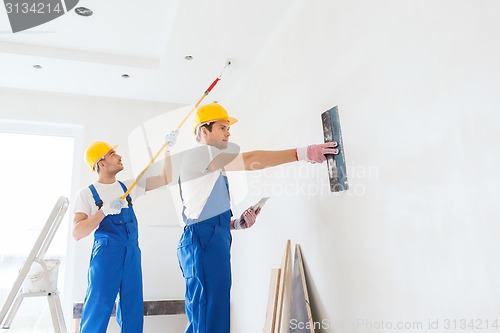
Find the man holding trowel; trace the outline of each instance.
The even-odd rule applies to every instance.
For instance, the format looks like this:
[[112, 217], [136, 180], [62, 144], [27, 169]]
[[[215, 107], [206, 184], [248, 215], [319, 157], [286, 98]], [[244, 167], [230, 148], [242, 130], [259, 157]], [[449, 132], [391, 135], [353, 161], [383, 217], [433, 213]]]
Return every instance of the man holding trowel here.
[[169, 143], [166, 151], [163, 169], [160, 175], [147, 177], [144, 184], [139, 184], [126, 196], [126, 200], [120, 199], [135, 180], [131, 179], [123, 182], [116, 179], [116, 175], [123, 170], [122, 158], [115, 150], [117, 146], [113, 147], [104, 142], [94, 142], [85, 152], [86, 161], [90, 168], [98, 173], [98, 180], [89, 186], [81, 189], [75, 200], [74, 213], [73, 235], [76, 240], [86, 237], [94, 231], [94, 242], [88, 272], [88, 287], [82, 311], [80, 327], [80, 333], [105, 333], [118, 292], [119, 294], [116, 315], [122, 333], [139, 333], [143, 331], [143, 318], [144, 314], [142, 281], [141, 254], [138, 244], [138, 228], [137, 219], [132, 206], [132, 200], [148, 191], [170, 183], [172, 175], [169, 148], [175, 144], [177, 132], [173, 131], [165, 138]]
[[313, 163], [323, 163], [326, 159], [325, 154], [338, 154], [337, 143], [332, 142], [300, 148], [277, 151], [255, 151], [240, 153], [229, 142], [230, 126], [237, 122], [236, 118], [229, 117], [227, 111], [218, 103], [212, 103], [199, 108], [194, 118], [194, 131], [198, 142], [202, 145], [186, 154], [181, 167], [179, 181], [181, 198], [183, 203], [183, 217], [186, 225], [178, 246], [177, 253], [180, 267], [186, 283], [186, 313], [189, 321], [185, 333], [230, 333], [230, 306], [231, 266], [230, 262], [231, 230], [242, 230], [253, 226], [261, 209], [251, 207], [244, 211], [239, 218], [233, 219], [230, 204], [229, 185], [224, 171], [257, 170], [297, 161], [307, 161]]

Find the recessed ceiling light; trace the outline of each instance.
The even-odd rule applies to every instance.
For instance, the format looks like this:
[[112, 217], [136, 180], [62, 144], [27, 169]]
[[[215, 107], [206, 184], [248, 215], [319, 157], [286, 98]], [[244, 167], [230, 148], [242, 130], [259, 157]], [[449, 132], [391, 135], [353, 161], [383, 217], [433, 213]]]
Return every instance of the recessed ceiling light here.
[[191, 55], [186, 55], [184, 58], [184, 59], [189, 61], [192, 60], [193, 60], [193, 56]]
[[128, 78], [131, 76], [127, 74], [122, 74], [122, 76], [121, 74], [122, 78]]
[[32, 66], [34, 67], [32, 68], [38, 69], [42, 69], [42, 66], [38, 64], [36, 64]]
[[91, 9], [84, 7], [78, 7], [76, 8], [75, 9], [75, 13], [81, 16], [85, 16], [86, 17], [91, 16], [93, 15], [93, 11]]

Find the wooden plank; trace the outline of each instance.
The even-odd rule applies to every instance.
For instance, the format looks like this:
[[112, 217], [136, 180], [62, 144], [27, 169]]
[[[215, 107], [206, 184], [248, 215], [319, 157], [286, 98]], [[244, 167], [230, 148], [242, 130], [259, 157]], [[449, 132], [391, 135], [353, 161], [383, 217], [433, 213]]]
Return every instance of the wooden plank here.
[[339, 154], [335, 155], [327, 155], [327, 162], [330, 184], [330, 192], [337, 192], [344, 191], [349, 188], [347, 180], [347, 175], [341, 130], [338, 109], [336, 105], [332, 108], [322, 113], [322, 119], [324, 139], [325, 142], [329, 142], [334, 141], [338, 143]]
[[269, 292], [267, 309], [266, 314], [266, 319], [264, 327], [264, 333], [274, 333], [276, 322], [277, 308], [279, 288], [281, 272], [281, 269], [276, 268], [271, 270], [271, 274]]
[[288, 267], [291, 249], [290, 248], [290, 240], [287, 240], [285, 252], [282, 263], [281, 268], [281, 274], [279, 282], [279, 289], [277, 307], [276, 323], [274, 331], [276, 333], [280, 333], [281, 329], [283, 313], [283, 306], [285, 295], [285, 290], [286, 280], [288, 273], [289, 267]]
[[314, 325], [310, 303], [308, 294], [302, 257], [299, 244], [296, 244], [294, 262], [292, 282], [292, 289], [291, 300], [289, 333], [314, 333]]
[[[148, 300], [144, 302], [144, 316], [167, 315], [176, 315], [185, 313], [185, 304], [184, 300]], [[84, 303], [78, 302], [73, 304], [73, 319], [81, 318], [81, 314]], [[115, 304], [111, 316], [116, 316], [116, 302]]]

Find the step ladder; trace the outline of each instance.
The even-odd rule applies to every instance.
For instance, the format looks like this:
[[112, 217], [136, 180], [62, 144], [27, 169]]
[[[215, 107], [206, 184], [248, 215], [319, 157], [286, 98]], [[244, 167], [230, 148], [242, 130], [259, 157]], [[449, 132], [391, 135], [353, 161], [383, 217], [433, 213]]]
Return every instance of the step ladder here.
[[0, 324], [2, 328], [6, 329], [10, 328], [13, 320], [24, 298], [29, 297], [47, 296], [55, 333], [65, 333], [67, 332], [57, 286], [57, 274], [60, 261], [57, 259], [46, 259], [44, 258], [48, 248], [68, 208], [69, 201], [66, 197], [61, 196], [56, 203], [22, 268], [0, 312]]

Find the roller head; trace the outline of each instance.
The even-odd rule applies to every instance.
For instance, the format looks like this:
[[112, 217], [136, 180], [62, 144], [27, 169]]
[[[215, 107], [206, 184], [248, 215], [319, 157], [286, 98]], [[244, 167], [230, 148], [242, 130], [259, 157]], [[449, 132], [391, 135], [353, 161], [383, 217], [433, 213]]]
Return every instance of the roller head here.
[[226, 64], [223, 69], [218, 78], [220, 79], [222, 76], [226, 68], [230, 65], [231, 65], [231, 61], [229, 58], [226, 62]]

